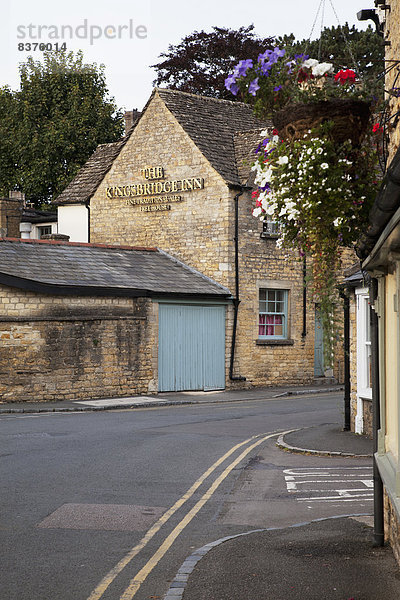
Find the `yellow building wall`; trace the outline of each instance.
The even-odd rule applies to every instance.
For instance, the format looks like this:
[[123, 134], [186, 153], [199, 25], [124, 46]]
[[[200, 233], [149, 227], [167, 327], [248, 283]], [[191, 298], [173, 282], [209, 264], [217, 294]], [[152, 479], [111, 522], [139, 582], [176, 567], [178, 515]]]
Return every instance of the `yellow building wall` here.
[[[222, 177], [211, 165], [156, 93], [108, 173], [91, 200], [91, 242], [158, 247], [226, 287], [235, 295], [235, 196], [240, 190], [230, 188]], [[234, 375], [246, 376], [246, 383], [233, 385], [255, 385], [304, 384], [312, 381], [314, 374], [314, 304], [309, 302], [307, 308], [307, 335], [302, 337], [302, 320], [303, 284], [302, 265], [297, 256], [277, 249], [274, 239], [259, 239], [263, 224], [251, 214], [253, 203], [250, 192], [244, 192], [239, 199], [239, 256], [240, 300], [234, 370]], [[258, 288], [266, 282], [286, 281], [290, 294], [290, 343], [258, 344]], [[168, 209], [159, 209], [162, 194], [154, 195], [154, 205], [135, 203], [127, 196], [110, 197], [109, 188], [147, 182], [141, 169], [158, 166], [164, 169], [162, 181], [174, 181], [201, 177], [204, 181], [204, 188], [188, 191], [172, 192], [168, 195], [181, 195], [181, 201], [171, 201]], [[227, 333], [226, 344], [227, 374], [229, 369], [233, 309], [231, 305], [227, 312]], [[224, 148], [214, 148], [215, 152], [224, 153]]]
[[386, 451], [391, 453], [394, 457], [398, 458], [398, 361], [397, 352], [398, 320], [397, 312], [394, 311], [396, 292], [396, 274], [389, 274], [386, 279], [385, 312], [386, 319], [385, 326], [385, 349], [386, 363], [385, 367], [386, 371], [385, 375], [386, 389], [386, 437], [385, 441]]

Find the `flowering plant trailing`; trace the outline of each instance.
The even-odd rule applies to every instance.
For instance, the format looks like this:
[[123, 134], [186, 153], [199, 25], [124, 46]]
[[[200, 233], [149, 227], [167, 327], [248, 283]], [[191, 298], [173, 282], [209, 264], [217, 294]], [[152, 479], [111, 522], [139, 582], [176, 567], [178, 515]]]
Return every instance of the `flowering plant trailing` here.
[[300, 257], [306, 255], [312, 257], [312, 265], [309, 279], [312, 291], [321, 306], [322, 323], [324, 335], [325, 365], [332, 365], [335, 339], [335, 317], [338, 302], [336, 277], [339, 271], [344, 247], [351, 247], [368, 224], [368, 214], [376, 193], [376, 154], [369, 142], [356, 149], [348, 139], [339, 145], [332, 137], [333, 123], [326, 123], [307, 133], [301, 140], [282, 141], [275, 129], [270, 136], [268, 130], [262, 132], [263, 139], [257, 150], [257, 159], [253, 167], [258, 188], [253, 194], [256, 205], [252, 213], [255, 217], [277, 221], [280, 226], [280, 235], [276, 245], [297, 249]]
[[251, 96], [256, 97], [255, 104], [255, 111], [262, 115], [268, 115], [290, 103], [326, 100], [332, 98], [367, 98], [371, 95], [356, 79], [356, 73], [350, 69], [341, 69], [335, 75], [332, 63], [320, 62], [303, 54], [298, 54], [293, 57], [288, 56], [285, 50], [277, 47], [260, 54], [256, 62], [251, 59], [242, 60], [235, 66], [233, 71], [225, 80], [225, 87], [235, 95], [240, 93], [245, 101], [249, 100]]

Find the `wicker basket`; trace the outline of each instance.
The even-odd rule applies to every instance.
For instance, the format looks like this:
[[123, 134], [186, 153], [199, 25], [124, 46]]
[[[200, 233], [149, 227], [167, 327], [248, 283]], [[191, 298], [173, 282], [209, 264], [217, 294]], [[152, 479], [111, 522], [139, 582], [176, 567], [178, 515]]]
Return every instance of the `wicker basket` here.
[[333, 121], [335, 125], [331, 134], [333, 140], [340, 143], [350, 138], [354, 146], [359, 145], [365, 133], [370, 115], [370, 107], [369, 103], [359, 100], [337, 98], [332, 100], [309, 103], [290, 104], [274, 114], [272, 120], [281, 137], [288, 140], [301, 139], [313, 128], [327, 121]]

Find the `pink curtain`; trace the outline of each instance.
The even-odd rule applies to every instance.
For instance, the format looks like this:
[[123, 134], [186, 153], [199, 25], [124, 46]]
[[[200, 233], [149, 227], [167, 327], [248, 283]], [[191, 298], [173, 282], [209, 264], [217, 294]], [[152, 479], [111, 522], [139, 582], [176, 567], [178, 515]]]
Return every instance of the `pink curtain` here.
[[[259, 314], [259, 336], [271, 336], [275, 335], [275, 325], [281, 326], [283, 321], [281, 315], [271, 315]], [[281, 329], [279, 333], [281, 333]]]

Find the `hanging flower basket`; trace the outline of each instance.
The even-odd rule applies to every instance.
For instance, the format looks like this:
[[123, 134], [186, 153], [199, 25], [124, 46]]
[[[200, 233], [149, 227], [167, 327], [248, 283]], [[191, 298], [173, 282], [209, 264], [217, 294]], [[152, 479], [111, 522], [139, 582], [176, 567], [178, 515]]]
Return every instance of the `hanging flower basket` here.
[[364, 135], [368, 125], [370, 114], [370, 103], [361, 100], [346, 98], [332, 98], [334, 99], [315, 102], [290, 104], [275, 113], [272, 118], [274, 125], [279, 132], [281, 138], [287, 140], [303, 139], [310, 130], [328, 121], [335, 122], [330, 135], [334, 141], [340, 143], [350, 139], [354, 146], [358, 146]]

